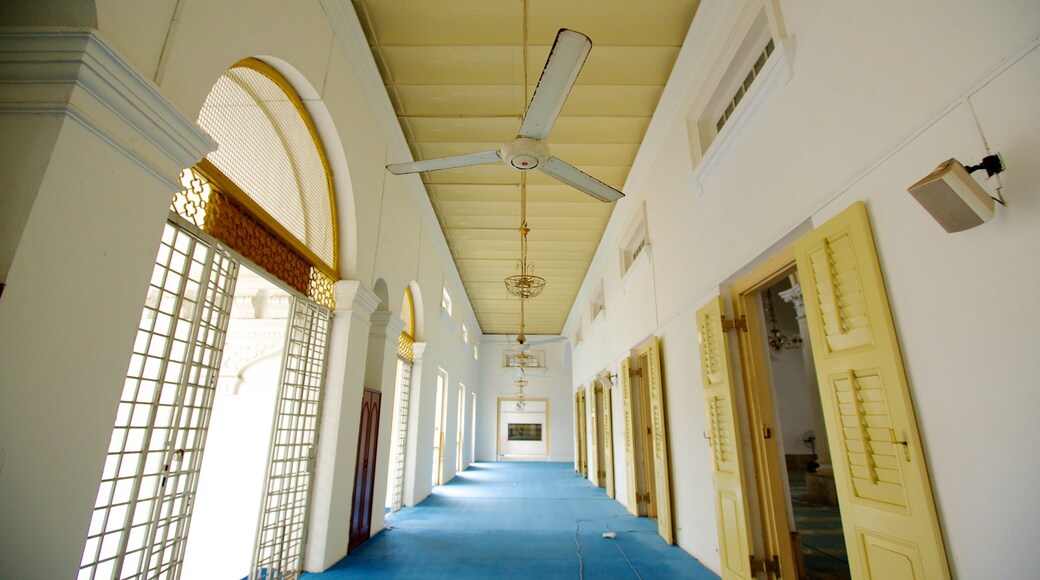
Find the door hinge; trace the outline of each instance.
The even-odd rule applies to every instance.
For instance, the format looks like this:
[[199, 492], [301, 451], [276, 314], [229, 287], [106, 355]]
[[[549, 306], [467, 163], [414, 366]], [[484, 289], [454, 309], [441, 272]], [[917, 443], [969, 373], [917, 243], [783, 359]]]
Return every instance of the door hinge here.
[[771, 560], [759, 559], [753, 556], [749, 556], [752, 574], [756, 574], [759, 572], [764, 572], [768, 574], [772, 573], [779, 577], [780, 575], [780, 566], [778, 556], [774, 555]]
[[742, 315], [737, 319], [732, 319], [722, 316], [722, 328], [725, 330], [738, 329], [746, 332], [748, 328], [746, 316]]
[[632, 377], [642, 377], [642, 369], [639, 367], [633, 367], [635, 368], [630, 368], [629, 372], [629, 376]]
[[650, 500], [649, 493], [647, 492], [637, 492], [636, 494], [636, 498], [637, 502], [649, 502]]

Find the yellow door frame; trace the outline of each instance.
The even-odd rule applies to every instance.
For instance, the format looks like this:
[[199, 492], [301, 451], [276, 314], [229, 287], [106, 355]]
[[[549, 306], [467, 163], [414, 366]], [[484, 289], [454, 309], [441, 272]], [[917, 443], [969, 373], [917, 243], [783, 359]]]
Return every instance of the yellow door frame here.
[[767, 578], [802, 578], [801, 560], [798, 556], [799, 545], [788, 517], [787, 500], [780, 462], [782, 458], [779, 452], [774, 421], [774, 406], [767, 364], [767, 355], [761, 345], [765, 330], [756, 305], [760, 292], [796, 270], [794, 248], [792, 244], [746, 275], [731, 286], [734, 316], [746, 326], [738, 334], [740, 364], [751, 436], [750, 440], [761, 522], [764, 556], [760, 561], [778, 564], [779, 570], [767, 573]]

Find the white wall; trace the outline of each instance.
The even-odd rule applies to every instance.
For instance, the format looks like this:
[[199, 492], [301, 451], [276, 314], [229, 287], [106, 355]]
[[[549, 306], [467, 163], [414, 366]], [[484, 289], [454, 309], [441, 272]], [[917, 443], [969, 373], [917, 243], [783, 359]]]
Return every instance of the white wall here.
[[[401, 160], [403, 140], [364, 38], [337, 3], [267, 3], [244, 10], [238, 2], [162, 3], [147, 7], [125, 0], [97, 2], [100, 51], [112, 51], [113, 70], [91, 69], [106, 91], [87, 91], [64, 56], [41, 49], [33, 64], [3, 78], [0, 102], [18, 104], [0, 111], [5, 144], [22, 143], [22, 148], [3, 147], [18, 174], [3, 166], [3, 182], [11, 191], [11, 229], [0, 241], [0, 269], [7, 285], [0, 304], [3, 327], [0, 392], [0, 516], [5, 522], [0, 551], [7, 572], [18, 577], [70, 577], [77, 570], [143, 296], [177, 174], [212, 147], [191, 125], [210, 87], [226, 68], [244, 57], [262, 58], [285, 75], [313, 113], [336, 177], [342, 277], [370, 290], [380, 278], [387, 284], [389, 308], [396, 310], [408, 282], [418, 283], [424, 316], [417, 339], [431, 345], [413, 395], [417, 448], [412, 496], [420, 499], [428, 493], [433, 405], [433, 374], [439, 366], [450, 373], [452, 390], [461, 382], [471, 391], [479, 384], [476, 361], [459, 336], [464, 322], [474, 343], [482, 335], [419, 179], [395, 178], [384, 171], [388, 160]], [[340, 436], [322, 440], [318, 471], [328, 476], [317, 493], [348, 505], [352, 489], [359, 409], [368, 346], [361, 332], [343, 332], [336, 343], [360, 355], [332, 362], [335, 405], [322, 421]], [[320, 553], [307, 566], [325, 567], [346, 553], [342, 513], [326, 512], [325, 533], [309, 538]], [[441, 288], [448, 286], [456, 306], [451, 318], [438, 316]], [[135, 90], [117, 116], [105, 103], [121, 98], [128, 85]], [[345, 318], [333, 324], [369, 324], [367, 315], [353, 316], [347, 303]], [[60, 28], [37, 32], [47, 43], [63, 36]], [[45, 4], [37, 17], [2, 21], [47, 23]], [[29, 94], [18, 81], [23, 78], [45, 82]], [[385, 477], [377, 479], [376, 497], [384, 496]], [[377, 503], [374, 529], [381, 529], [382, 508]], [[449, 405], [449, 429], [455, 429], [455, 405]], [[454, 445], [444, 459], [454, 473]]]
[[[544, 351], [545, 370], [532, 369], [525, 372], [529, 383], [525, 390], [525, 396], [529, 398], [547, 398], [549, 419], [549, 461], [570, 462], [574, 459], [573, 422], [573, 401], [571, 385], [571, 369], [565, 356], [567, 345], [561, 342], [532, 347], [532, 351]], [[497, 402], [499, 397], [515, 397], [517, 392], [515, 368], [503, 368], [503, 353], [512, 348], [509, 338], [501, 335], [484, 336], [479, 347], [480, 387], [477, 396], [478, 413], [477, 422], [476, 461], [495, 461], [497, 436]], [[530, 342], [549, 337], [531, 335], [527, 337]]]
[[[1040, 156], [1040, 118], [1034, 105], [1040, 98], [1040, 51], [1032, 49], [1040, 29], [1040, 4], [1010, 0], [990, 3], [946, 2], [839, 4], [780, 2], [781, 12], [795, 46], [790, 80], [778, 86], [751, 118], [704, 181], [702, 198], [690, 191], [692, 172], [685, 117], [728, 32], [723, 25], [745, 2], [703, 1], [665, 100], [675, 107], [660, 111], [649, 132], [661, 147], [640, 152], [645, 168], [634, 170], [565, 328], [569, 336], [583, 324], [584, 344], [575, 350], [573, 385], [584, 383], [652, 333], [660, 336], [663, 352], [678, 544], [714, 569], [719, 570], [710, 473], [694, 313], [726, 283], [857, 200], [866, 200], [906, 364], [952, 570], [960, 578], [1031, 576], [1040, 559], [1030, 545], [1040, 532], [1031, 486], [1040, 474], [1040, 451], [1023, 436], [1040, 401], [1029, 354], [1038, 339], [1040, 268], [1034, 249], [1040, 247], [1040, 170], [1033, 161]], [[905, 190], [949, 156], [970, 164], [998, 150], [1009, 168], [998, 180], [1009, 205], [990, 223], [962, 234], [946, 234]], [[621, 287], [617, 259], [618, 236], [645, 201], [652, 252], [651, 264]], [[602, 279], [606, 296], [608, 318], [591, 326], [587, 320], [589, 296]], [[623, 435], [615, 413], [616, 437]], [[984, 184], [992, 193], [997, 179]]]

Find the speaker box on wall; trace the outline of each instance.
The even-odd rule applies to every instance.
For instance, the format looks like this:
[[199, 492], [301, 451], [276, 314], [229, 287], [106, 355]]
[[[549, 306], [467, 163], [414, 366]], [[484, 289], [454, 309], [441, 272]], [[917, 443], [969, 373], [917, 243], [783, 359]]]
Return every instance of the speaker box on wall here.
[[941, 164], [930, 174], [911, 186], [908, 191], [933, 217], [947, 232], [958, 232], [978, 226], [990, 220], [994, 215], [994, 202], [990, 195], [974, 180], [962, 164], [955, 159], [949, 159]]

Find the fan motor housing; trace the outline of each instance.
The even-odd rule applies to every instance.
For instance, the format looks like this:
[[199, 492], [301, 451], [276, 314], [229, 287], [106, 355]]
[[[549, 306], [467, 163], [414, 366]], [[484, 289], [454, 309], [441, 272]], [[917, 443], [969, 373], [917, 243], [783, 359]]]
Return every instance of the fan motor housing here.
[[547, 145], [540, 140], [523, 137], [519, 137], [504, 144], [499, 151], [500, 157], [507, 163], [517, 169], [525, 171], [536, 168], [547, 160], [550, 156], [550, 151]]

